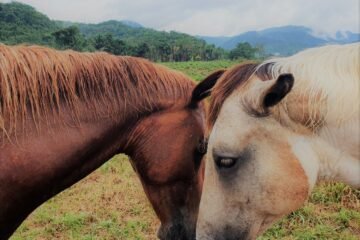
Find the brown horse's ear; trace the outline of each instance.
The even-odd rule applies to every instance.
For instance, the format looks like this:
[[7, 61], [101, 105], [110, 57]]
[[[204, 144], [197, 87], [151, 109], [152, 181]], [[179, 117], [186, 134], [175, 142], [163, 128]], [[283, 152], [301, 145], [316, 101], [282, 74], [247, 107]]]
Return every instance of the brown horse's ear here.
[[190, 105], [192, 107], [196, 107], [198, 102], [209, 96], [211, 92], [212, 87], [213, 88], [217, 81], [222, 75], [225, 71], [224, 69], [220, 69], [222, 70], [218, 70], [212, 73], [199, 83], [195, 88], [192, 93], [192, 97]]
[[281, 74], [276, 81], [274, 85], [273, 85], [267, 90], [265, 94], [262, 102], [264, 109], [271, 107], [275, 105], [281, 101], [291, 90], [293, 86], [294, 82], [294, 78], [292, 74]]

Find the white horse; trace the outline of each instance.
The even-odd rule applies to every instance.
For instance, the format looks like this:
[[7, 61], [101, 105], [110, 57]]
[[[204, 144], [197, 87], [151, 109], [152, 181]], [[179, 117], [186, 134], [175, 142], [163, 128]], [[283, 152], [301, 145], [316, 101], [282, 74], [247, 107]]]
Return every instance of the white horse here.
[[306, 50], [290, 57], [269, 60], [259, 65], [251, 63], [236, 66], [213, 77], [209, 77], [198, 86], [197, 92], [207, 94], [211, 90], [212, 99], [210, 105], [209, 128], [211, 132], [209, 138], [204, 184], [197, 227], [197, 239], [254, 239], [278, 219], [301, 207], [308, 197], [318, 180], [330, 180], [341, 181], [359, 189], [360, 187], [360, 43], [356, 44], [327, 46]]

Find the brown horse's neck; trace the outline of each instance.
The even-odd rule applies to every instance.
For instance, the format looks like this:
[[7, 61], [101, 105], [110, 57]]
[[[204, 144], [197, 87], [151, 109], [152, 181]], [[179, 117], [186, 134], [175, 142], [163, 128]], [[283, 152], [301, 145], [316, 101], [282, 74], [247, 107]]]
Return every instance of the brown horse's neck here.
[[[129, 134], [138, 121], [141, 114], [131, 114], [119, 113], [124, 110], [124, 106], [119, 106], [110, 117], [87, 117], [92, 115], [91, 109], [86, 108], [80, 109], [81, 114], [75, 120], [72, 114], [66, 114], [66, 110], [62, 111], [61, 120], [55, 119], [47, 119], [46, 125], [40, 126], [32, 120], [28, 120], [19, 129], [24, 129], [11, 137], [0, 139], [0, 215], [0, 239], [6, 239], [35, 208], [50, 198], [82, 179], [116, 154], [125, 152]], [[117, 118], [117, 114], [125, 115]]]
[[[170, 173], [157, 178], [156, 182], [177, 181], [190, 178], [196, 174], [192, 159], [195, 147], [202, 135], [202, 119], [198, 121], [192, 117], [195, 110], [186, 108], [190, 103], [192, 91], [195, 84], [179, 72], [175, 72], [141, 59], [129, 57], [117, 57], [103, 53], [83, 54], [70, 51], [60, 52], [40, 47], [9, 47], [0, 45], [0, 53], [4, 55], [4, 60], [0, 65], [0, 102], [0, 240], [7, 239], [25, 218], [37, 207], [48, 199], [75, 183], [93, 171], [117, 153], [124, 153], [134, 156], [140, 149], [155, 149], [151, 143], [156, 139], [156, 135], [161, 136], [160, 131], [154, 131], [152, 136], [147, 135], [149, 131], [134, 131], [143, 120], [170, 112], [182, 112], [173, 116], [170, 122], [168, 117], [150, 121], [149, 128], [154, 128], [153, 122], [157, 122], [166, 135], [161, 146], [167, 145], [167, 152], [157, 151], [153, 152], [143, 151], [143, 159], [151, 161], [164, 159], [160, 164], [171, 158], [175, 170], [179, 162], [188, 165], [189, 170], [179, 170], [177, 179], [171, 179]], [[181, 143], [178, 139], [169, 147], [169, 142], [176, 136], [184, 136]], [[149, 143], [146, 148], [141, 140], [145, 140]], [[153, 170], [159, 162], [153, 162]], [[149, 176], [158, 175], [154, 171]], [[154, 157], [155, 152], [161, 156]], [[179, 132], [174, 135], [175, 128]]]

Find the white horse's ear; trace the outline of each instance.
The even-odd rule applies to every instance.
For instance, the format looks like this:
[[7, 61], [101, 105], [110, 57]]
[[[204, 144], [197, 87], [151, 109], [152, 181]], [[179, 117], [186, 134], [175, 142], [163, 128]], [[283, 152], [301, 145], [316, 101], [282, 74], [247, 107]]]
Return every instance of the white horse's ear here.
[[281, 74], [277, 79], [273, 85], [267, 90], [263, 96], [262, 103], [263, 108], [266, 109], [275, 105], [279, 103], [291, 90], [293, 86], [294, 82], [294, 78], [292, 74]]

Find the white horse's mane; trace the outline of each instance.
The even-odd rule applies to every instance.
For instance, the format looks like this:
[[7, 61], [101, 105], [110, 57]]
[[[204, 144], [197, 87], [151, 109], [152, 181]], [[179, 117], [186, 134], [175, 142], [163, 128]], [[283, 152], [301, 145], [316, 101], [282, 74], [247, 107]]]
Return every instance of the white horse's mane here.
[[320, 115], [324, 116], [324, 121], [329, 124], [333, 125], [346, 123], [348, 120], [359, 119], [360, 113], [360, 42], [346, 45], [330, 45], [306, 50], [289, 57], [270, 59], [259, 65], [258, 69], [264, 65], [269, 64], [272, 77], [276, 79], [279, 74], [284, 73], [293, 73], [295, 81], [293, 92], [306, 96], [310, 99], [308, 108], [310, 116], [315, 116], [320, 108], [324, 112]]

